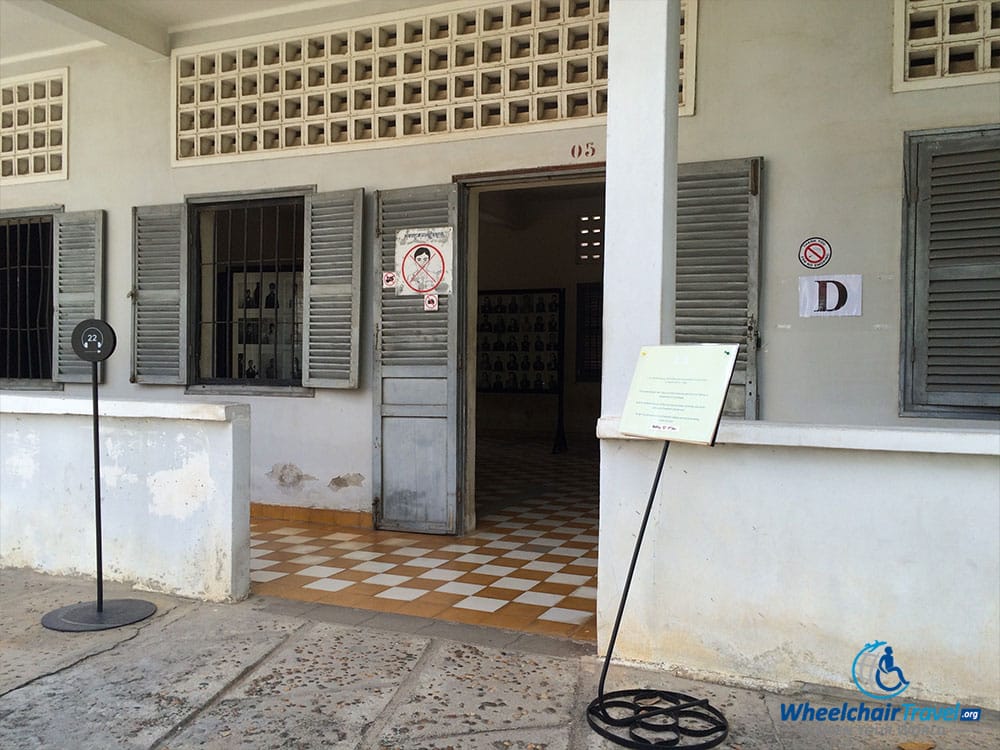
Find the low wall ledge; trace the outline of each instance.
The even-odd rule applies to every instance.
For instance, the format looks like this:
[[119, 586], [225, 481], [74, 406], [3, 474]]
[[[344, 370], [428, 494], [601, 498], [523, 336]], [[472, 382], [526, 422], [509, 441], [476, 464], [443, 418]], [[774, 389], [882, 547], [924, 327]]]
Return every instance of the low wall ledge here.
[[[99, 402], [99, 413], [101, 417], [230, 422], [235, 420], [249, 418], [250, 410], [249, 404], [191, 402], [181, 403], [128, 400], [101, 400]], [[34, 415], [92, 415], [92, 400], [88, 399], [19, 395], [0, 395], [0, 414], [7, 415], [27, 414]]]
[[[751, 422], [723, 419], [720, 425], [717, 440], [719, 444], [774, 446], [875, 451], [1000, 456], [1000, 431], [994, 423], [979, 429], [846, 426], [767, 422]], [[597, 438], [604, 440], [632, 440], [641, 439], [622, 434], [619, 429], [620, 416], [606, 416], [599, 419], [597, 427]]]

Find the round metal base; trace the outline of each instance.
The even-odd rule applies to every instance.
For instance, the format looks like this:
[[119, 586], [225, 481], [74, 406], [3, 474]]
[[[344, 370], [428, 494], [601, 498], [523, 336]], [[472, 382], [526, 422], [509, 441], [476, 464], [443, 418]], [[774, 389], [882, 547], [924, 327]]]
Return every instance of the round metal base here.
[[588, 723], [594, 731], [617, 744], [629, 748], [649, 748], [660, 747], [683, 748], [690, 750], [706, 750], [722, 743], [728, 735], [728, 723], [723, 714], [706, 700], [668, 691], [632, 689], [606, 693], [591, 702], [587, 710]]
[[150, 602], [133, 599], [115, 599], [103, 601], [103, 611], [97, 612], [97, 601], [81, 603], [60, 608], [52, 611], [43, 616], [41, 622], [44, 627], [63, 632], [79, 632], [111, 629], [135, 623], [150, 617], [156, 610], [156, 606]]

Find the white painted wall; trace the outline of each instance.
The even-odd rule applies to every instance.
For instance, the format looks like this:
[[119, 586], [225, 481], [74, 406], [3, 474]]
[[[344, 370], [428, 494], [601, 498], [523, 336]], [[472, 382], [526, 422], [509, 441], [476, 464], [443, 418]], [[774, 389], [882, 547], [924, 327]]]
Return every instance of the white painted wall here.
[[[892, 93], [892, 0], [840, 0], [834, 3], [785, 0], [726, 0], [700, 3], [696, 115], [679, 121], [679, 159], [683, 162], [763, 155], [761, 339], [759, 358], [760, 417], [770, 421], [839, 424], [914, 424], [914, 418], [898, 418], [900, 265], [903, 183], [903, 135], [905, 131], [1000, 122], [1000, 85], [990, 84]], [[864, 275], [863, 317], [798, 318], [797, 278], [818, 273]], [[820, 272], [800, 266], [796, 253], [802, 241], [819, 234], [833, 245], [833, 260]]]
[[[1000, 121], [1000, 87], [988, 85], [892, 94], [892, 2], [836, 2], [702, 2], [699, 20], [697, 113], [679, 123], [679, 161], [764, 156], [760, 382], [762, 423], [723, 425], [717, 447], [672, 446], [615, 654], [737, 682], [818, 683], [850, 688], [850, 665], [861, 646], [875, 638], [890, 642], [912, 685], [908, 696], [997, 707], [1000, 480], [1000, 435], [996, 423], [901, 419], [897, 416], [903, 135], [904, 131]], [[612, 189], [612, 182], [635, 172], [634, 152], [656, 155], [673, 136], [670, 124], [616, 129], [616, 108], [634, 109], [632, 98], [616, 98], [614, 86], [609, 100], [605, 343], [606, 363], [603, 395], [598, 619], [600, 648], [606, 647], [661, 443], [624, 440], [616, 429], [638, 347], [670, 339], [655, 337], [665, 296], [649, 284], [635, 284], [631, 226], [667, 223], [662, 202], [639, 202], [634, 191]], [[800, 319], [797, 315], [797, 276], [811, 274], [796, 259], [800, 242], [817, 234], [834, 245], [828, 272], [864, 275], [864, 315], [858, 318]], [[611, 55], [615, 81], [641, 81], [649, 61], [631, 36], [613, 30], [647, 19], [643, 2], [613, 3]], [[659, 253], [652, 236], [646, 255]]]
[[[132, 582], [139, 588], [215, 601], [242, 599], [249, 593], [249, 408], [243, 405], [141, 403], [114, 401], [100, 403], [103, 565], [104, 579]], [[27, 567], [53, 574], [96, 575], [93, 430], [91, 400], [6, 395], [0, 401], [0, 459], [2, 463], [0, 494], [0, 566]]]
[[[1000, 496], [1000, 440], [984, 432], [975, 438], [988, 454], [930, 453], [911, 450], [881, 451], [808, 447], [813, 437], [800, 428], [795, 430], [804, 447], [775, 447], [758, 434], [754, 444], [739, 444], [740, 435], [723, 427], [717, 447], [671, 445], [615, 652], [621, 658], [663, 664], [693, 674], [738, 681], [757, 680], [787, 686], [800, 682], [826, 684], [853, 690], [850, 667], [857, 652], [875, 638], [889, 642], [911, 685], [905, 696], [998, 708], [996, 676], [1000, 658], [1000, 607], [998, 603], [1000, 544], [997, 503]], [[602, 441], [601, 514], [598, 614], [601, 644], [607, 643], [642, 513], [649, 494], [661, 443], [610, 439]], [[879, 441], [895, 440], [884, 431]]]

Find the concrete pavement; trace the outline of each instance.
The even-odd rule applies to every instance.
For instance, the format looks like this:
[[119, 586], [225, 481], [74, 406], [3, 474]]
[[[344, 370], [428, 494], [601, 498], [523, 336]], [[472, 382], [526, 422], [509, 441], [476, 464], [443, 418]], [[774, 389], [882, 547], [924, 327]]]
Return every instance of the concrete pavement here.
[[[0, 580], [0, 749], [12, 749], [219, 748], [333, 748], [345, 750], [597, 750], [619, 747], [591, 731], [585, 719], [585, 708], [596, 693], [601, 664], [593, 655], [593, 645], [493, 629], [309, 603], [254, 597], [236, 604], [210, 604], [132, 590], [117, 584], [105, 584], [105, 598], [144, 598], [159, 607], [154, 617], [135, 625], [102, 632], [60, 633], [42, 628], [39, 620], [49, 610], [96, 598], [93, 580], [48, 576], [23, 570], [3, 569]], [[809, 701], [815, 707], [857, 703], [858, 695], [811, 691], [782, 695], [685, 680], [668, 673], [615, 665], [609, 674], [608, 689], [655, 687], [707, 698], [730, 719], [730, 736], [720, 747], [734, 750], [893, 749], [906, 742], [933, 742], [939, 750], [975, 750], [1000, 748], [1000, 722], [994, 713], [975, 723], [905, 722], [862, 724], [781, 721], [781, 703]]]

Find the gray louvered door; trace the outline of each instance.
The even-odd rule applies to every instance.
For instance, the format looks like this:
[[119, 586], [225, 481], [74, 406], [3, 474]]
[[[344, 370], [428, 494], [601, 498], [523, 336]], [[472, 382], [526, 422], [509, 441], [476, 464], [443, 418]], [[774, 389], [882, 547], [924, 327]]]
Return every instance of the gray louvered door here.
[[305, 277], [303, 345], [303, 384], [312, 387], [341, 388], [356, 388], [358, 384], [358, 353], [360, 317], [362, 211], [363, 189], [306, 196], [305, 203]]
[[132, 381], [141, 383], [184, 384], [187, 379], [187, 260], [187, 225], [185, 204], [138, 207], [133, 209], [133, 247], [134, 257], [132, 298], [133, 304], [133, 348]]
[[922, 142], [918, 153], [915, 272], [914, 377], [915, 395], [921, 403], [939, 406], [1000, 406], [1000, 129], [994, 128], [977, 136], [951, 137]]
[[678, 165], [676, 313], [675, 339], [677, 343], [739, 343], [739, 355], [724, 407], [724, 415], [751, 419], [757, 416], [756, 362], [757, 354], [759, 219], [760, 157]]
[[54, 254], [54, 295], [53, 299], [56, 334], [53, 338], [53, 380], [60, 382], [91, 382], [93, 368], [74, 353], [71, 342], [72, 333], [78, 323], [86, 319], [103, 317], [103, 270], [104, 210], [53, 214]]
[[[457, 297], [464, 288], [460, 282], [461, 248], [457, 230], [457, 188], [455, 184], [379, 192], [377, 199], [377, 248], [381, 262], [376, 264], [376, 292], [375, 318], [377, 326], [374, 369], [376, 519], [380, 528], [436, 533], [455, 533], [458, 497], [457, 436], [457, 396], [458, 392], [457, 335], [459, 304]], [[438, 311], [424, 312], [422, 296], [396, 296], [394, 288], [382, 288], [382, 273], [394, 271], [396, 234], [401, 229], [453, 226], [455, 242], [453, 288], [441, 297]]]

